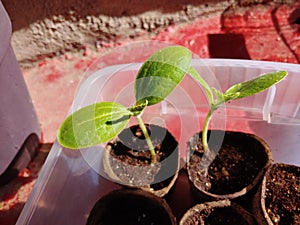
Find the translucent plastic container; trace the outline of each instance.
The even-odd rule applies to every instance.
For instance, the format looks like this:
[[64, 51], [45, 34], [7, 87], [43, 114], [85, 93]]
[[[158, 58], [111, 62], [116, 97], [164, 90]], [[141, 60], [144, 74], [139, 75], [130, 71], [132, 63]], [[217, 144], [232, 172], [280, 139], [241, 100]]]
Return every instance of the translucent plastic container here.
[[[257, 134], [263, 138], [270, 146], [276, 162], [282, 162], [300, 165], [300, 154], [299, 150], [300, 144], [300, 115], [299, 111], [300, 101], [300, 65], [257, 61], [210, 59], [201, 60], [196, 59], [191, 63], [209, 83], [224, 90], [233, 84], [253, 77], [266, 72], [277, 70], [288, 70], [289, 76], [275, 87], [254, 96], [227, 104], [216, 113], [212, 121], [212, 128], [244, 131]], [[67, 224], [80, 225], [85, 224], [90, 211], [97, 200], [102, 196], [119, 186], [106, 179], [102, 171], [101, 156], [104, 145], [94, 147], [77, 151], [62, 148], [59, 144], [55, 142], [45, 163], [33, 190], [16, 224], [45, 225], [49, 224], [63, 225]], [[181, 150], [181, 158], [185, 158], [186, 141], [195, 133], [200, 131], [207, 107], [207, 101], [199, 85], [193, 80], [187, 76], [176, 90], [161, 104], [147, 108], [143, 115], [146, 121], [166, 126], [179, 142]], [[140, 64], [126, 64], [113, 66], [96, 71], [87, 77], [82, 83], [74, 100], [70, 113], [75, 110], [98, 101], [115, 101], [129, 106], [134, 103], [133, 82]], [[191, 198], [188, 187], [187, 181], [184, 177], [180, 176], [168, 200], [174, 212], [178, 217], [189, 206]], [[128, 125], [135, 124], [134, 119]]]

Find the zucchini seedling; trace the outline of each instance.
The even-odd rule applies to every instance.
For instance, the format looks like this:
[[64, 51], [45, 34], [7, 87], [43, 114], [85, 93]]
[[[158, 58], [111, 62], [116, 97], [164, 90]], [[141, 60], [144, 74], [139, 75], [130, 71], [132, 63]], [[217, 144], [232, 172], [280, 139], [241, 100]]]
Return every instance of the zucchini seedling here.
[[127, 107], [115, 102], [99, 102], [82, 108], [67, 117], [58, 130], [57, 139], [62, 146], [71, 149], [77, 149], [90, 147], [110, 140], [117, 136], [127, 125], [131, 117], [135, 117], [137, 120], [146, 140], [151, 156], [151, 164], [156, 163], [155, 150], [145, 125], [142, 119], [142, 115], [145, 109], [149, 106], [154, 105], [164, 100], [176, 87], [181, 81], [185, 75], [189, 71], [192, 58], [191, 52], [187, 49], [181, 46], [171, 46], [160, 50], [151, 55], [149, 59], [144, 62], [137, 74], [134, 85], [134, 91], [136, 102], [133, 106]]
[[209, 153], [208, 138], [208, 131], [209, 123], [211, 120], [214, 111], [215, 111], [220, 107], [227, 102], [234, 100], [243, 98], [254, 95], [263, 91], [278, 83], [285, 78], [289, 74], [285, 71], [280, 71], [268, 73], [261, 75], [250, 80], [235, 84], [229, 88], [223, 93], [219, 90], [213, 87], [210, 87], [202, 77], [198, 73], [195, 69], [191, 68], [189, 72], [191, 76], [195, 78], [200, 84], [203, 88], [208, 100], [209, 104], [209, 109], [204, 121], [203, 125], [202, 134], [202, 142], [204, 153]]
[[118, 135], [127, 125], [131, 117], [135, 117], [137, 120], [146, 140], [151, 156], [151, 162], [153, 165], [156, 161], [156, 157], [155, 149], [142, 118], [143, 111], [149, 106], [157, 104], [165, 99], [176, 87], [187, 73], [199, 82], [204, 89], [208, 99], [210, 108], [204, 122], [202, 135], [202, 139], [204, 150], [209, 151], [207, 139], [208, 126], [212, 116], [213, 112], [226, 102], [237, 99], [253, 95], [262, 91], [281, 81], [287, 74], [285, 71], [270, 73], [263, 75], [252, 80], [237, 84], [228, 89], [224, 94], [215, 88], [211, 88], [193, 67], [191, 67], [192, 55], [190, 51], [184, 47], [180, 46], [172, 46], [159, 50], [152, 55], [142, 65], [137, 74], [134, 85], [134, 91], [136, 102], [133, 106], [127, 107], [115, 102], [99, 102], [82, 108], [67, 117], [63, 122], [58, 130], [57, 139], [62, 146], [71, 149], [77, 149], [91, 147], [103, 143], [112, 139]]

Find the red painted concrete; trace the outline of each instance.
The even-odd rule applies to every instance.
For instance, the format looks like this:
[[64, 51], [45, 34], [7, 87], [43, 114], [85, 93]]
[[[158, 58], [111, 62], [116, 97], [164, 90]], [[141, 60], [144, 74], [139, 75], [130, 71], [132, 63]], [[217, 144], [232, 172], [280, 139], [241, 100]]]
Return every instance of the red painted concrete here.
[[[153, 47], [137, 49], [132, 43], [146, 40], [165, 41], [186, 46], [200, 57], [207, 58], [212, 57], [243, 58], [294, 63], [299, 63], [300, 51], [300, 25], [293, 22], [300, 18], [300, 2], [290, 5], [283, 5], [278, 8], [274, 6], [257, 6], [245, 8], [232, 8], [221, 14], [216, 14], [197, 19], [192, 22], [176, 26], [170, 26], [153, 36], [144, 35], [133, 40], [119, 40], [114, 43], [108, 43], [96, 52], [87, 49], [75, 54], [69, 53], [62, 57], [50, 58], [41, 62], [35, 67], [28, 69], [22, 69], [40, 121], [43, 134], [43, 143], [52, 143], [55, 138], [57, 128], [65, 117], [71, 105], [78, 84], [86, 69], [102, 55], [106, 50], [121, 46], [125, 46], [121, 52], [113, 52], [105, 58], [105, 64], [123, 63], [143, 59], [151, 49], [161, 46], [160, 42], [151, 43]], [[8, 225], [14, 224], [26, 200], [36, 178], [37, 169], [30, 166], [29, 170], [23, 171], [17, 179], [7, 186], [0, 188], [0, 223]], [[40, 157], [32, 164], [41, 166], [44, 158]]]

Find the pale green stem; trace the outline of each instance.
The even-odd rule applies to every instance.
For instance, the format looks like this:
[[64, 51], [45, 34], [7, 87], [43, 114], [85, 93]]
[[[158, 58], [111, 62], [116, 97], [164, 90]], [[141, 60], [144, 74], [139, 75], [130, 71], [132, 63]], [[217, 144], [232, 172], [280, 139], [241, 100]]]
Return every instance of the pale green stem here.
[[154, 165], [152, 164], [156, 163], [156, 157], [155, 157], [156, 155], [154, 147], [150, 138], [149, 134], [145, 125], [140, 115], [139, 115], [135, 117], [137, 118], [137, 119], [144, 135], [151, 154], [151, 164]]
[[208, 131], [209, 123], [212, 117], [213, 111], [215, 110], [211, 109], [210, 109], [205, 119], [202, 132], [202, 143], [204, 152], [205, 152], [209, 151], [208, 140]]

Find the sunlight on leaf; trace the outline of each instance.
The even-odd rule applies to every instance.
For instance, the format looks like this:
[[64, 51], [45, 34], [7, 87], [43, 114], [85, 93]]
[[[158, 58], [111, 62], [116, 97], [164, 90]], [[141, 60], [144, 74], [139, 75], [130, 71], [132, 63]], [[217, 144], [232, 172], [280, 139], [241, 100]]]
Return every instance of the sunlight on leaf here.
[[73, 149], [84, 148], [96, 145], [112, 139], [114, 137], [118, 135], [126, 126], [129, 121], [131, 114], [125, 107], [117, 103], [111, 102], [103, 102], [90, 105], [79, 110], [70, 115], [61, 125], [58, 132], [57, 139], [61, 145], [67, 148]]
[[268, 88], [277, 83], [287, 76], [287, 72], [285, 71], [280, 71], [278, 72], [268, 73], [257, 77], [251, 80], [236, 84], [231, 87], [226, 91], [224, 95], [225, 101], [229, 101], [231, 100], [238, 99], [253, 95], [263, 91]]
[[179, 46], [172, 46], [160, 50], [152, 55], [142, 66], [139, 71], [135, 81], [135, 90], [136, 104], [138, 105], [144, 103], [147, 99], [148, 103], [148, 106], [153, 105], [158, 103], [167, 97], [181, 81], [189, 69], [191, 63], [192, 57], [191, 52], [187, 49], [183, 47]]

